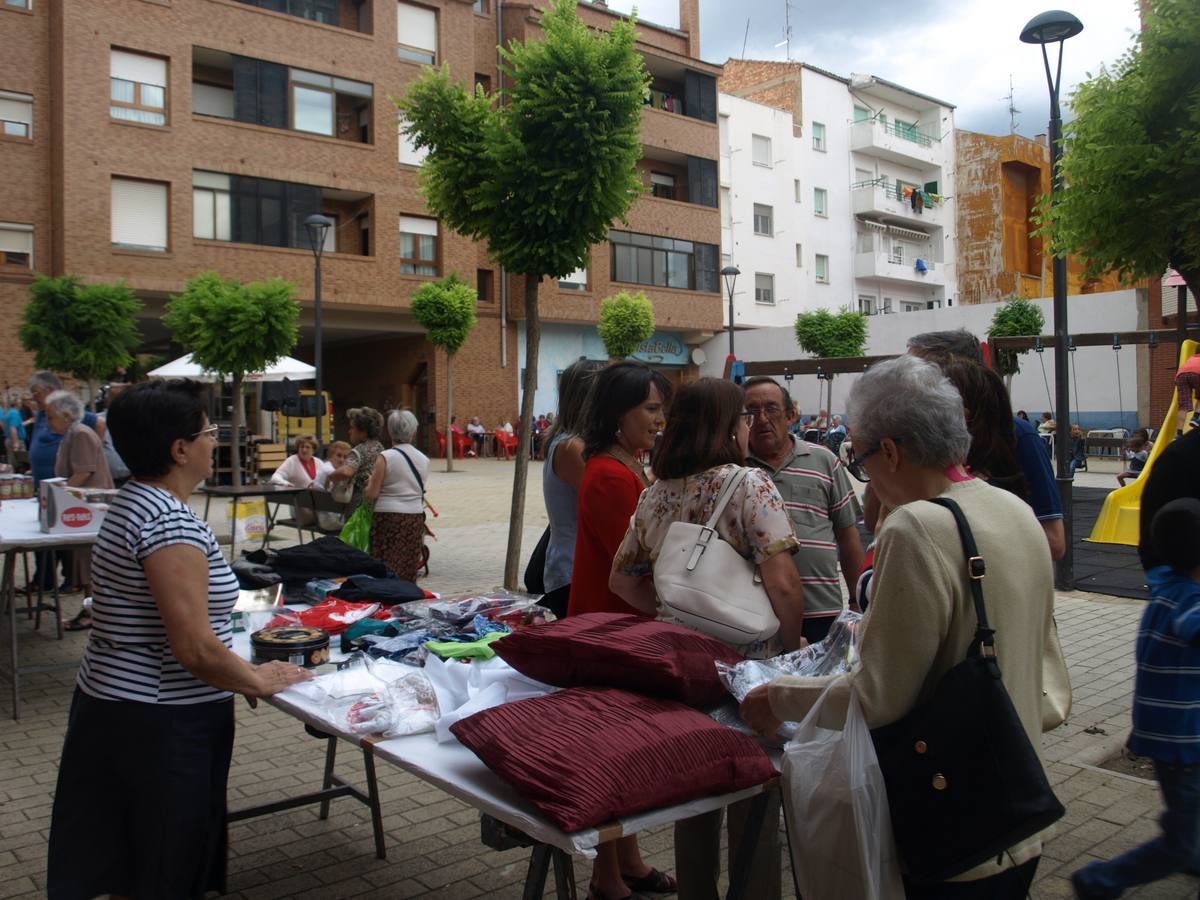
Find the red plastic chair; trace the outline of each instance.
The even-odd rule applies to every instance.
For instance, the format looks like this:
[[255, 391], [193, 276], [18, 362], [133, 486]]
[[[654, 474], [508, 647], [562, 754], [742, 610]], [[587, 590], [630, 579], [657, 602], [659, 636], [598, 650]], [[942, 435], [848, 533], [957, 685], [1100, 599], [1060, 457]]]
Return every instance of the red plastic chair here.
[[517, 448], [518, 441], [517, 437], [504, 431], [496, 431], [495, 438], [498, 453], [502, 452], [505, 460], [511, 459], [513, 451]]
[[442, 432], [435, 430], [435, 434], [438, 446], [438, 453], [437, 455], [439, 459], [444, 459], [446, 454], [446, 437]]
[[462, 458], [466, 456], [467, 451], [473, 449], [473, 442], [468, 434], [453, 433], [454, 449], [454, 454], [456, 458]]

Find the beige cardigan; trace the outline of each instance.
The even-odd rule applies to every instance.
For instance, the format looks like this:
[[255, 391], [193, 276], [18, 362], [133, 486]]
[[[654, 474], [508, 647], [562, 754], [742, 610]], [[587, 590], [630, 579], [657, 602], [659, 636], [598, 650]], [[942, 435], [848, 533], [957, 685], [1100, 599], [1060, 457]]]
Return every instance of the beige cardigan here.
[[[856, 692], [869, 728], [890, 724], [930, 698], [940, 677], [965, 657], [976, 626], [959, 536], [950, 511], [924, 501], [901, 506], [889, 515], [878, 536], [870, 604], [859, 634], [860, 661], [849, 674], [835, 679], [784, 677], [770, 684], [771, 709], [782, 721], [800, 721], [826, 686], [832, 691], [824, 709], [840, 720], [821, 723], [841, 728], [850, 687]], [[956, 500], [967, 518], [988, 571], [982, 586], [989, 623], [996, 631], [996, 646], [1003, 680], [1033, 746], [1040, 754], [1042, 669], [1043, 649], [1053, 613], [1053, 572], [1044, 533], [1027, 504], [1010, 493], [977, 480], [952, 484], [942, 496]], [[976, 880], [1041, 854], [1041, 835], [1014, 847], [998, 867], [993, 860], [953, 880]]]

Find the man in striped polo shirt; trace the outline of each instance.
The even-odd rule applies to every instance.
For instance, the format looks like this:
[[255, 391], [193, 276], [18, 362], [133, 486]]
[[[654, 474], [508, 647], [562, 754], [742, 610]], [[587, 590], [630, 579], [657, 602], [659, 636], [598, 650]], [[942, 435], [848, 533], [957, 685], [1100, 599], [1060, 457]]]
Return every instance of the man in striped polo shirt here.
[[862, 512], [845, 470], [836, 456], [824, 447], [804, 441], [789, 433], [789, 426], [797, 420], [797, 411], [789, 394], [773, 378], [755, 377], [746, 380], [744, 408], [754, 416], [750, 431], [748, 462], [769, 472], [784, 501], [801, 547], [793, 558], [804, 587], [805, 613], [802, 632], [811, 644], [823, 639], [842, 608], [842, 594], [838, 566], [852, 598], [863, 563], [863, 550], [856, 523]]

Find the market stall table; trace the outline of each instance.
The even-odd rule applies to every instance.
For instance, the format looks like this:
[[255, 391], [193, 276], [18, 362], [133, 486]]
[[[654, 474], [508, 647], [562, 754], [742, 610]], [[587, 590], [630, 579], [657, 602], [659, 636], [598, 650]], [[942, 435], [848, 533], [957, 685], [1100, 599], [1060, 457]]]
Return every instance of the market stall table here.
[[[237, 509], [240, 499], [262, 498], [267, 508], [266, 527], [261, 546], [267, 545], [280, 505], [284, 502], [292, 502], [296, 496], [309, 489], [270, 484], [252, 485], [205, 485], [201, 489], [205, 496], [204, 521], [208, 522], [211, 499], [214, 497], [232, 499], [233, 503], [233, 514], [231, 518], [230, 551], [230, 561], [236, 560], [237, 530]], [[274, 511], [270, 507], [270, 501], [275, 501]]]
[[[231, 822], [312, 803], [321, 803], [321, 818], [327, 817], [329, 800], [336, 796], [353, 795], [371, 809], [377, 858], [385, 858], [380, 805], [375, 773], [376, 758], [405, 770], [519, 832], [532, 848], [523, 896], [529, 900], [543, 897], [549, 866], [554, 866], [557, 897], [576, 898], [572, 854], [593, 858], [597, 845], [717, 809], [756, 796], [746, 828], [747, 835], [730, 876], [728, 900], [742, 897], [751, 854], [763, 826], [768, 792], [777, 786], [778, 779], [734, 793], [699, 798], [676, 805], [643, 811], [599, 826], [572, 833], [562, 832], [457, 740], [439, 744], [432, 733], [388, 739], [345, 731], [332, 725], [316, 703], [290, 689], [267, 699], [268, 703], [304, 723], [309, 734], [329, 739], [326, 752], [325, 783], [320, 791], [230, 813]], [[356, 791], [333, 773], [337, 739], [362, 749], [368, 794]], [[235, 651], [249, 655], [248, 635], [235, 635]]]
[[[10, 666], [8, 672], [0, 673], [11, 679], [11, 691], [13, 719], [20, 719], [20, 674], [57, 670], [74, 667], [76, 662], [26, 666], [19, 665], [16, 592], [14, 582], [17, 556], [28, 551], [56, 551], [63, 548], [89, 546], [95, 542], [97, 533], [43, 533], [40, 528], [37, 499], [5, 500], [0, 506], [0, 550], [4, 555], [3, 577], [0, 581], [0, 594], [7, 605], [10, 649]], [[61, 637], [61, 622], [57, 622], [58, 637]]]

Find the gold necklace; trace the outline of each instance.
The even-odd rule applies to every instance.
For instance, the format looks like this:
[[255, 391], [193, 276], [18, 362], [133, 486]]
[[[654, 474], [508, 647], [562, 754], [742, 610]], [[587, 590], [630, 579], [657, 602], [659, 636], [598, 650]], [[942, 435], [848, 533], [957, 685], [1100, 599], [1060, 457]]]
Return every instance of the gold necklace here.
[[613, 443], [607, 451], [608, 455], [621, 462], [631, 471], [636, 474], [645, 486], [649, 486], [645, 475], [644, 468], [640, 462], [622, 446], [618, 443]]

